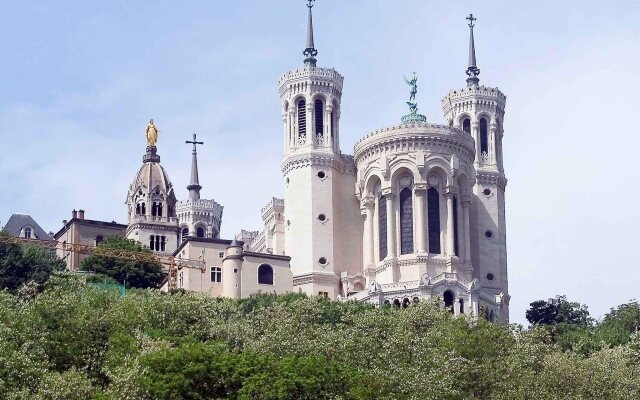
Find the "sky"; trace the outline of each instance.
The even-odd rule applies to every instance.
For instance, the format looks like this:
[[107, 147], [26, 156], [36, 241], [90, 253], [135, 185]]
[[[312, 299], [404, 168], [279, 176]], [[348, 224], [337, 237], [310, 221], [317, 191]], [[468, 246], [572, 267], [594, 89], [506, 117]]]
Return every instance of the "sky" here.
[[[571, 300], [586, 304], [596, 319], [615, 306], [640, 297], [640, 219], [638, 170], [640, 82], [636, 71], [640, 63], [640, 1], [535, 1], [317, 0], [313, 12], [318, 66], [335, 68], [345, 77], [341, 119], [341, 151], [352, 154], [355, 140], [370, 131], [397, 123], [406, 112], [407, 87], [402, 77], [415, 71], [419, 78], [418, 107], [430, 122], [443, 123], [440, 100], [449, 90], [464, 87], [468, 37], [466, 15], [472, 11], [476, 17], [476, 47], [481, 84], [499, 87], [507, 96], [504, 143], [509, 283], [512, 322], [526, 323], [524, 313], [530, 302], [564, 293]], [[303, 0], [98, 1], [7, 1], [0, 16], [0, 227], [15, 213], [30, 213], [46, 231], [58, 231], [73, 209], [84, 209], [89, 219], [126, 222], [126, 192], [140, 166], [145, 149], [144, 128], [151, 117], [160, 131], [158, 152], [180, 199], [186, 197], [192, 147], [184, 143], [195, 131], [205, 143], [198, 151], [203, 198], [213, 198], [224, 206], [222, 236], [229, 239], [242, 228], [257, 230], [261, 227], [260, 208], [283, 193], [281, 167], [283, 143], [277, 83], [280, 74], [302, 66], [307, 11]]]

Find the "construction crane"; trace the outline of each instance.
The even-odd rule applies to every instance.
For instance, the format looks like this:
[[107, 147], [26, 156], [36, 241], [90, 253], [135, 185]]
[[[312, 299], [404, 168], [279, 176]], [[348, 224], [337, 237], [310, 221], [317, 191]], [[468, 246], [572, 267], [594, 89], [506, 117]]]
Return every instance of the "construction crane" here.
[[102, 246], [94, 246], [79, 244], [75, 244], [53, 240], [42, 240], [4, 235], [0, 235], [0, 244], [13, 244], [30, 246], [34, 246], [46, 249], [63, 251], [63, 253], [72, 252], [87, 255], [96, 255], [115, 258], [130, 261], [158, 263], [166, 269], [168, 281], [168, 288], [173, 289], [177, 287], [177, 271], [183, 268], [195, 268], [200, 269], [201, 273], [206, 272], [206, 264], [203, 256], [198, 260], [185, 259], [168, 255], [158, 255], [151, 253], [136, 251], [110, 248]]

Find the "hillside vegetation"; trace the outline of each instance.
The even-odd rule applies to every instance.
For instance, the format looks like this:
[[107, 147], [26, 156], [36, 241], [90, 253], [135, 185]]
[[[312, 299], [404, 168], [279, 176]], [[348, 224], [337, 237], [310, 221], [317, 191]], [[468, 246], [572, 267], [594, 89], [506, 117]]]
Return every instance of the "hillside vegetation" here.
[[[122, 297], [118, 291], [95, 287], [73, 276], [58, 273], [52, 276], [42, 291], [29, 284], [14, 292], [0, 292], [0, 398], [5, 399], [507, 399], [640, 399], [640, 334], [622, 331], [626, 328], [612, 328], [613, 312], [607, 326], [617, 333], [599, 336], [585, 328], [568, 338], [553, 325], [525, 329], [451, 317], [449, 313], [427, 303], [403, 309], [375, 308], [363, 304], [342, 303], [296, 295], [262, 295], [244, 300], [219, 299], [179, 291], [167, 294], [155, 290], [131, 289]], [[608, 337], [616, 339], [611, 343], [602, 340]]]

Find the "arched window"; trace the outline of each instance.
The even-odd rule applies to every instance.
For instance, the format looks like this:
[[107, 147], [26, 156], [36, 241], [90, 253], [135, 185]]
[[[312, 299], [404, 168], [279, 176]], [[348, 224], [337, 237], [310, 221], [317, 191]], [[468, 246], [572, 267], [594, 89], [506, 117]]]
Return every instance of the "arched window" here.
[[461, 298], [459, 300], [460, 305], [459, 309], [459, 313], [462, 314], [464, 313], [464, 300], [465, 299]]
[[166, 247], [166, 238], [165, 236], [161, 236], [161, 251], [165, 251]]
[[32, 231], [30, 227], [26, 227], [25, 229], [24, 227], [24, 237], [27, 238], [31, 238], [32, 236]]
[[297, 104], [298, 110], [297, 108], [298, 118], [298, 138], [303, 144], [306, 137], [306, 102], [303, 98]]
[[184, 242], [187, 238], [189, 235], [189, 229], [185, 227], [181, 231], [181, 241]]
[[155, 249], [156, 251], [160, 251], [160, 245], [161, 237], [158, 235], [156, 235], [155, 238]]
[[315, 133], [320, 142], [320, 138], [323, 137], [324, 131], [324, 121], [323, 104], [322, 100], [318, 99], [314, 102], [315, 131]]
[[146, 215], [146, 204], [143, 202], [141, 206], [141, 213], [144, 215]]
[[387, 220], [386, 199], [381, 195], [378, 200], [378, 222], [379, 244], [379, 257], [382, 261], [387, 255]]
[[273, 269], [270, 265], [266, 264], [261, 264], [258, 268], [258, 283], [260, 284], [273, 285]]
[[465, 118], [463, 121], [462, 128], [463, 126], [463, 131], [470, 134], [471, 132], [471, 127], [470, 120], [469, 118]]
[[400, 230], [401, 250], [401, 254], [409, 254], [413, 253], [413, 218], [412, 195], [411, 189], [407, 187], [400, 192]]
[[152, 204], [152, 208], [151, 212], [152, 216], [156, 216], [157, 214], [157, 205], [154, 201]]
[[203, 238], [204, 236], [204, 229], [200, 227], [198, 228], [197, 228], [196, 232], [196, 236], [200, 238]]
[[458, 201], [456, 196], [453, 196], [453, 222], [454, 244], [454, 254], [458, 256], [459, 256], [459, 243], [458, 236], [459, 238], [458, 225]]
[[157, 215], [160, 217], [162, 217], [163, 213], [163, 207], [162, 203], [158, 203], [157, 208]]
[[220, 283], [222, 279], [222, 271], [220, 267], [211, 267], [211, 278], [210, 276], [211, 282]]
[[484, 153], [488, 154], [488, 140], [487, 125], [487, 121], [485, 118], [481, 118], [480, 121], [479, 128], [480, 126], [480, 146], [481, 154]]
[[453, 312], [454, 295], [450, 290], [446, 290], [448, 291], [445, 291], [443, 296], [444, 298], [444, 304], [445, 308], [449, 310], [452, 314]]
[[436, 254], [441, 254], [440, 231], [440, 214], [439, 193], [434, 187], [428, 189], [427, 194], [428, 232], [429, 238], [429, 253]]
[[149, 248], [153, 251], [155, 248], [155, 236], [153, 235], [150, 236]]
[[102, 235], [98, 235], [95, 240], [95, 245], [97, 246], [104, 241], [104, 237]]
[[141, 206], [142, 205], [138, 204], [136, 206], [136, 215], [140, 215], [141, 213]]

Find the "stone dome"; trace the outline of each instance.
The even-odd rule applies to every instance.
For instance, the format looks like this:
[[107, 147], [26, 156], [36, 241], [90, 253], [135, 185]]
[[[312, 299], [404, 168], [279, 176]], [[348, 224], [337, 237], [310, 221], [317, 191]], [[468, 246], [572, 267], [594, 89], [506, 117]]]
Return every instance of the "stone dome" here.
[[149, 146], [143, 160], [143, 164], [139, 170], [130, 186], [127, 198], [127, 202], [130, 222], [136, 216], [145, 215], [156, 216], [156, 206], [161, 204], [161, 217], [175, 217], [175, 211], [176, 199], [173, 187], [166, 171], [160, 164], [160, 157], [157, 155], [155, 146]]

